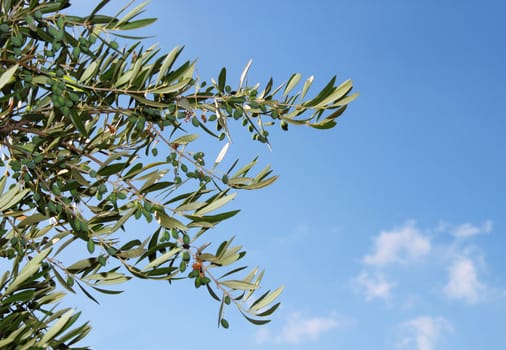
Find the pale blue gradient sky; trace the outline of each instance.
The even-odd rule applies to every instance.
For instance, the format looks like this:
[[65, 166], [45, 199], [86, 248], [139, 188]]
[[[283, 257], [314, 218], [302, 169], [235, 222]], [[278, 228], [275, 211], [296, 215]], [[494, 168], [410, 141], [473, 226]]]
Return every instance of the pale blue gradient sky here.
[[78, 297], [69, 302], [82, 308], [95, 327], [87, 342], [95, 349], [195, 349], [201, 346], [212, 349], [317, 349], [500, 350], [506, 348], [506, 281], [504, 252], [506, 225], [506, 127], [504, 102], [506, 74], [505, 3], [501, 1], [364, 1], [170, 1], [152, 0], [145, 15], [159, 17], [159, 21], [147, 30], [166, 52], [183, 43], [183, 59], [198, 58], [198, 73], [202, 79], [216, 78], [222, 66], [228, 67], [231, 81], [237, 80], [248, 59], [253, 58], [249, 81], [265, 83], [271, 75], [280, 83], [295, 72], [315, 76], [315, 84], [322, 87], [335, 73], [341, 81], [351, 77], [361, 95], [351, 106], [333, 130], [325, 131], [291, 128], [290, 133], [273, 132], [273, 153], [250, 141], [248, 133], [236, 134], [229, 154], [260, 154], [263, 164], [271, 163], [281, 178], [273, 187], [254, 193], [241, 193], [231, 207], [244, 209], [241, 214], [212, 233], [218, 240], [233, 235], [248, 249], [247, 263], [267, 268], [265, 286], [286, 285], [281, 307], [273, 322], [261, 330], [241, 319], [232, 308], [226, 312], [231, 324], [230, 330], [216, 329], [217, 304], [185, 281], [169, 285], [144, 281], [128, 283], [123, 296], [99, 296], [103, 304], [98, 307]]

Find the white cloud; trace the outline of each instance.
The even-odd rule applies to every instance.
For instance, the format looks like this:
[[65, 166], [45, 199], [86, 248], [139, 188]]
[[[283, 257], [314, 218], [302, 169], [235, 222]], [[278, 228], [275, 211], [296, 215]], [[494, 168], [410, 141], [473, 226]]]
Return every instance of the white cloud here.
[[257, 331], [256, 336], [256, 342], [260, 344], [268, 342], [272, 340], [272, 335], [269, 329], [267, 328], [261, 328]]
[[467, 258], [460, 258], [452, 264], [448, 270], [449, 274], [449, 280], [443, 290], [448, 297], [452, 299], [459, 299], [471, 303], [479, 301], [482, 297], [486, 287], [479, 281], [475, 265], [471, 259]]
[[402, 330], [406, 333], [397, 345], [397, 349], [416, 350], [434, 350], [436, 344], [440, 339], [443, 332], [448, 332], [453, 330], [452, 326], [445, 318], [439, 317], [435, 318], [430, 316], [421, 316], [407, 321], [401, 324]]
[[481, 227], [476, 226], [469, 223], [465, 223], [454, 227], [451, 232], [455, 237], [460, 238], [465, 238], [480, 234], [487, 233], [491, 232], [493, 224], [492, 220], [488, 220], [483, 223]]
[[355, 284], [364, 292], [367, 301], [377, 298], [382, 299], [388, 300], [391, 296], [391, 290], [395, 287], [395, 283], [387, 281], [385, 277], [381, 274], [377, 274], [374, 276], [369, 276], [369, 272], [361, 272], [354, 280]]
[[262, 343], [270, 342], [278, 344], [285, 343], [298, 344], [308, 340], [314, 341], [318, 339], [322, 334], [340, 326], [335, 314], [332, 314], [326, 317], [303, 317], [301, 313], [296, 312], [289, 315], [288, 320], [281, 330], [274, 335], [269, 329], [265, 328], [260, 329], [257, 333], [256, 341], [261, 344]]
[[364, 256], [363, 262], [370, 265], [377, 265], [381, 266], [393, 263], [408, 263], [419, 259], [429, 254], [431, 250], [431, 243], [429, 238], [421, 233], [415, 226], [413, 222], [408, 222], [403, 227], [395, 229], [391, 231], [383, 231], [374, 239], [374, 254]]

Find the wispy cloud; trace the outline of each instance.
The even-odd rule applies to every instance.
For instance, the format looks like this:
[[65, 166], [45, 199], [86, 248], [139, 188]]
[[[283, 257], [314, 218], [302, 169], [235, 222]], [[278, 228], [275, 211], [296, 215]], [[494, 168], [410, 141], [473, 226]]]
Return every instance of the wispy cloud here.
[[[388, 266], [394, 264], [405, 264], [417, 261], [425, 257], [431, 253], [431, 243], [430, 238], [422, 233], [415, 225], [415, 221], [408, 221], [403, 226], [387, 231], [381, 231], [373, 240], [373, 248], [371, 253], [363, 257], [362, 263], [369, 266], [366, 270], [358, 274], [352, 281], [353, 286], [359, 289], [364, 294], [367, 301], [375, 299], [381, 299], [386, 300], [390, 299], [392, 289], [397, 285], [384, 276]], [[373, 268], [375, 272], [369, 272]]]
[[473, 236], [480, 234], [488, 233], [492, 231], [493, 222], [490, 220], [488, 220], [483, 223], [481, 227], [469, 223], [465, 223], [452, 228], [451, 232], [455, 237], [460, 238], [465, 238]]
[[478, 275], [475, 264], [470, 258], [464, 257], [466, 258], [459, 258], [448, 268], [449, 280], [443, 290], [446, 296], [452, 299], [456, 299], [463, 300], [470, 303], [475, 303], [481, 299], [485, 290], [485, 285], [480, 282], [478, 278]]
[[263, 328], [258, 331], [256, 337], [257, 343], [265, 343], [269, 342], [279, 344], [285, 343], [298, 344], [307, 341], [314, 341], [321, 337], [325, 333], [342, 325], [338, 320], [336, 315], [332, 314], [328, 316], [320, 317], [306, 317], [297, 312], [289, 315], [287, 320], [280, 332], [273, 332], [267, 328]]
[[[447, 280], [442, 279], [440, 283], [442, 293], [448, 298], [469, 303], [475, 303], [491, 296], [501, 294], [482, 281], [478, 267], [485, 264], [485, 260], [479, 247], [474, 244], [472, 238], [478, 235], [489, 233], [493, 230], [493, 223], [490, 219], [480, 224], [463, 223], [458, 226], [441, 221], [436, 228], [424, 230], [418, 228], [413, 221], [408, 221], [404, 225], [388, 230], [383, 230], [377, 235], [373, 237], [372, 246], [369, 253], [364, 256], [361, 261], [365, 268], [352, 279], [352, 287], [361, 292], [367, 301], [378, 299], [383, 300], [393, 300], [392, 295], [396, 286], [404, 281], [396, 275], [395, 283], [391, 280], [392, 275], [396, 270], [391, 268], [398, 264], [408, 264], [420, 261], [432, 261], [426, 266], [440, 272], [447, 271]], [[449, 234], [454, 238], [448, 243], [443, 241], [444, 237], [433, 233], [439, 232]], [[433, 232], [432, 237], [426, 232]]]
[[407, 350], [433, 350], [440, 339], [443, 333], [453, 331], [453, 327], [446, 319], [442, 317], [421, 316], [402, 323], [400, 326], [404, 334], [397, 346], [398, 349]]
[[431, 243], [429, 237], [425, 236], [415, 227], [414, 222], [408, 222], [403, 226], [390, 231], [382, 231], [374, 240], [374, 249], [373, 253], [364, 257], [363, 262], [369, 265], [381, 266], [394, 263], [406, 263], [415, 261], [429, 254], [431, 250]]
[[380, 272], [373, 276], [370, 276], [368, 272], [362, 271], [354, 280], [354, 284], [365, 294], [366, 300], [378, 299], [382, 299], [386, 300], [391, 297], [391, 290], [395, 287], [395, 283], [388, 281]]

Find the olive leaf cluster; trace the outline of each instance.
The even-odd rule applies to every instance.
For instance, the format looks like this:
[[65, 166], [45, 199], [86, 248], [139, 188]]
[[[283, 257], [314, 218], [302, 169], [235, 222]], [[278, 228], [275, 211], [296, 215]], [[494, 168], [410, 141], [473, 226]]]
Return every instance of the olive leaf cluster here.
[[[239, 210], [223, 210], [239, 191], [265, 188], [277, 179], [269, 166], [257, 170], [257, 158], [241, 166], [239, 160], [225, 166], [222, 162], [232, 141], [229, 125], [241, 125], [250, 133], [253, 141], [269, 145], [269, 128], [276, 125], [286, 131], [290, 124], [329, 130], [354, 98], [351, 80], [338, 85], [334, 76], [323, 89], [308, 98], [313, 76], [303, 82], [300, 91], [293, 93], [303, 78], [298, 72], [276, 88], [272, 78], [263, 86], [247, 84], [250, 60], [234, 87], [228, 82], [226, 68], [222, 69], [217, 80], [203, 81], [195, 74], [195, 61], [177, 62], [182, 46], [163, 54], [157, 46], [144, 47], [145, 38], [132, 35], [128, 32], [151, 24], [155, 19], [141, 17], [147, 3], [125, 8], [113, 16], [100, 13], [109, 0], [103, 0], [86, 16], [71, 16], [71, 4], [66, 0], [1, 0], [0, 19], [0, 140], [3, 172], [0, 179], [0, 263], [8, 268], [0, 278], [0, 344], [2, 348], [66, 348], [80, 341], [90, 330], [89, 324], [74, 326], [80, 313], [58, 307], [65, 290], [72, 293], [80, 291], [96, 302], [96, 292], [114, 294], [122, 292], [110, 287], [133, 278], [169, 281], [188, 279], [198, 288], [205, 288], [219, 303], [218, 325], [229, 328], [223, 312], [231, 303], [253, 324], [264, 324], [279, 305], [277, 299], [283, 288], [260, 292], [263, 270], [236, 265], [246, 252], [231, 239], [214, 245], [205, 241], [206, 233], [237, 214]], [[195, 146], [201, 135], [222, 144], [219, 154], [207, 154]], [[144, 222], [152, 231], [126, 235], [133, 221]]]

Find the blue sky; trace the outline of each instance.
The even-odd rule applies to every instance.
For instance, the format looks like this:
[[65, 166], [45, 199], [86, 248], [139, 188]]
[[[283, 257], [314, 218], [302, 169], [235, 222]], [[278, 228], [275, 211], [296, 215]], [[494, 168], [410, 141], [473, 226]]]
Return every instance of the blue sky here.
[[506, 127], [504, 102], [506, 74], [505, 3], [501, 1], [322, 1], [151, 1], [146, 15], [160, 18], [148, 31], [166, 52], [180, 44], [185, 45], [184, 59], [198, 58], [198, 73], [202, 79], [216, 78], [222, 66], [227, 66], [230, 79], [238, 77], [249, 59], [253, 59], [249, 81], [265, 83], [271, 75], [279, 84], [295, 72], [315, 76], [315, 84], [322, 87], [335, 73], [341, 81], [351, 77], [359, 96], [332, 131], [319, 131], [292, 127], [288, 133], [273, 130], [273, 152], [250, 142], [248, 133], [236, 134], [228, 156], [241, 155], [244, 162], [257, 153], [264, 164], [270, 163], [281, 178], [271, 187], [262, 191], [241, 193], [229, 207], [242, 209], [241, 214], [211, 233], [217, 242], [232, 235], [249, 250], [246, 263], [266, 268], [265, 286], [272, 288], [285, 284], [282, 305], [271, 323], [261, 328], [248, 324], [232, 308], [226, 312], [232, 327], [228, 330], [215, 328], [218, 306], [201, 290], [194, 290], [190, 283], [182, 282], [170, 285], [135, 280], [125, 285], [126, 292], [120, 296], [100, 296], [100, 307], [80, 297], [70, 299], [95, 326], [87, 342], [95, 349], [182, 348], [300, 349], [453, 350], [506, 348], [506, 282], [504, 253], [506, 225]]

